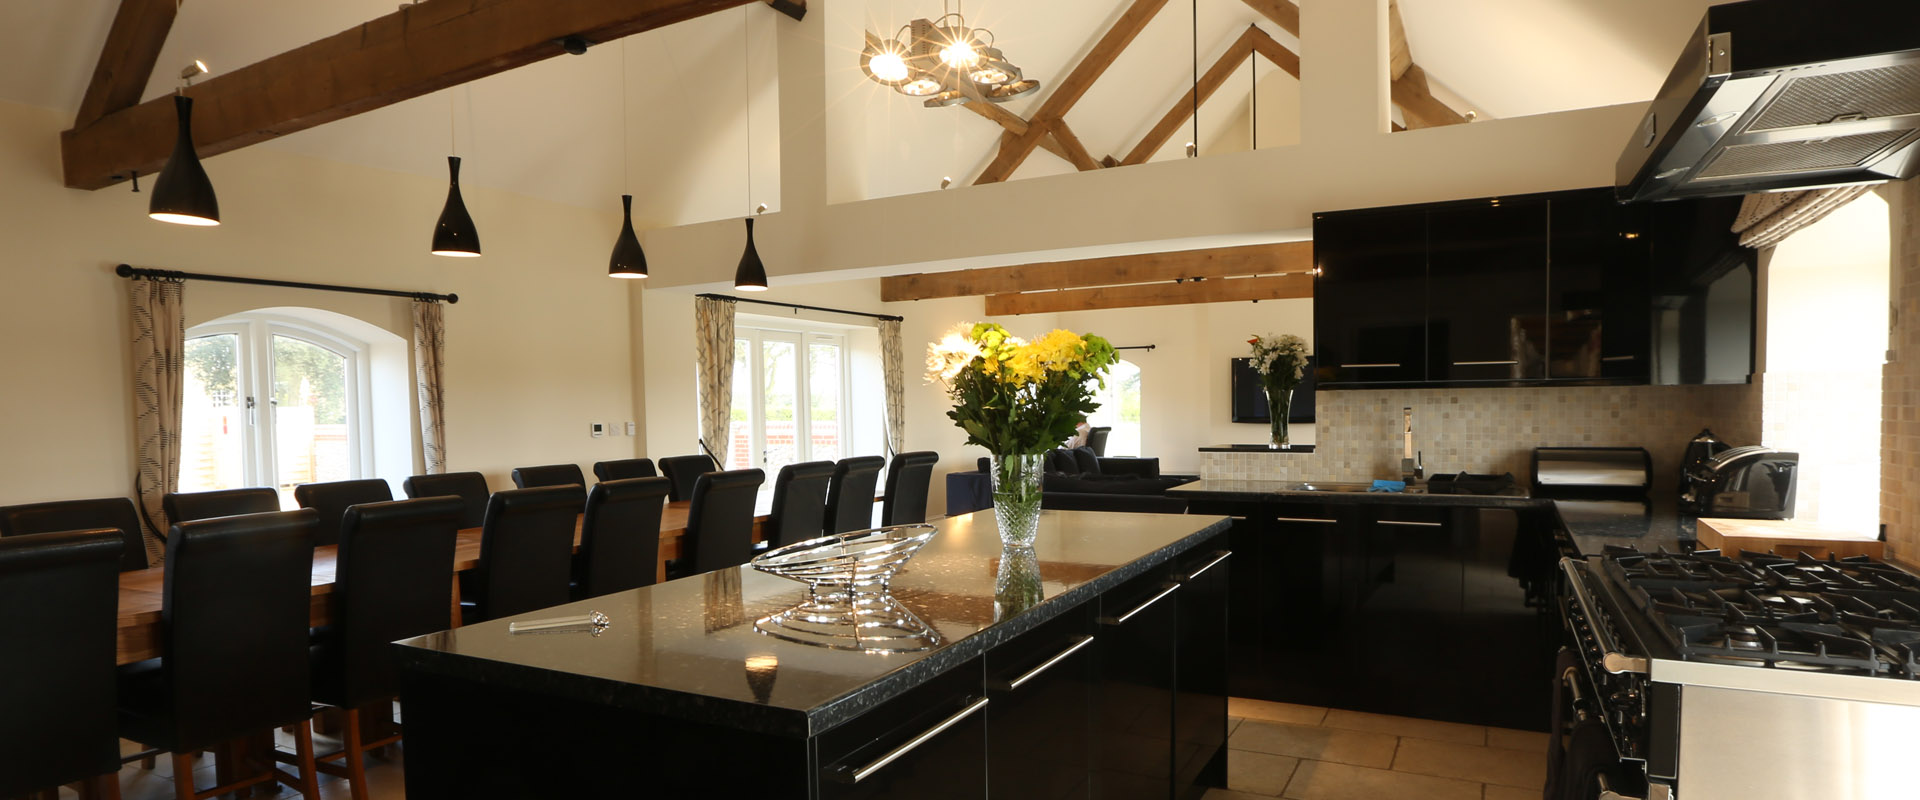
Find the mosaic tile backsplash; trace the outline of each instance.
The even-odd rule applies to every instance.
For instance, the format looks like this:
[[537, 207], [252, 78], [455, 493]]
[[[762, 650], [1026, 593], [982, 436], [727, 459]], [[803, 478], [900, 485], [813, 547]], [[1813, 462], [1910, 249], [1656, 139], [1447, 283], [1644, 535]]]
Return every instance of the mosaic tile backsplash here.
[[1679, 462], [1687, 440], [1704, 427], [1711, 427], [1721, 439], [1737, 446], [1761, 441], [1761, 387], [1754, 385], [1368, 390], [1321, 391], [1318, 397], [1315, 453], [1202, 453], [1202, 475], [1214, 479], [1357, 481], [1398, 478], [1403, 445], [1402, 408], [1413, 408], [1414, 449], [1422, 452], [1427, 474], [1512, 472], [1523, 484], [1530, 480], [1530, 451], [1539, 446], [1644, 446], [1652, 452], [1656, 486], [1677, 483]]

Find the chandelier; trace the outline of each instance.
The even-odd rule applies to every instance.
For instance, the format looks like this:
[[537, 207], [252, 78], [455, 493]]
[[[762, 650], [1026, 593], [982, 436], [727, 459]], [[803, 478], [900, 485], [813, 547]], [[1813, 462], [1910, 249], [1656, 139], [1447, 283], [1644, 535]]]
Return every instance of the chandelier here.
[[977, 100], [1000, 103], [1039, 89], [1040, 82], [1023, 78], [1021, 70], [1010, 62], [995, 45], [995, 37], [988, 29], [968, 27], [962, 13], [950, 12], [935, 20], [916, 19], [901, 28], [892, 39], [883, 39], [867, 31], [860, 66], [868, 78], [908, 96], [923, 98], [925, 107], [942, 107]]

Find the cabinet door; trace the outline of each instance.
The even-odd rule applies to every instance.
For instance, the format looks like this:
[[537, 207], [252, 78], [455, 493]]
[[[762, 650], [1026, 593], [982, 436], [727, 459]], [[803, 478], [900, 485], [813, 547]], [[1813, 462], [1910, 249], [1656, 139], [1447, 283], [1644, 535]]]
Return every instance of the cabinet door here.
[[1545, 378], [1547, 227], [1547, 202], [1540, 197], [1487, 200], [1436, 208], [1428, 213], [1428, 282], [1426, 314], [1429, 362], [1426, 375], [1429, 381], [1509, 381]]
[[1167, 800], [1172, 796], [1175, 657], [1179, 586], [1165, 581], [1165, 572], [1157, 570], [1105, 593], [1100, 600], [1100, 617], [1097, 643], [1100, 675], [1100, 700], [1098, 704], [1095, 797], [1107, 800]]
[[1651, 289], [1648, 282], [1648, 246], [1652, 238], [1646, 235], [1646, 207], [1617, 205], [1610, 187], [1554, 196], [1550, 202], [1550, 250], [1548, 276], [1547, 378], [1556, 380], [1605, 379], [1628, 381], [1648, 379], [1651, 350]]
[[[882, 798], [937, 798], [941, 800], [984, 800], [987, 796], [986, 709], [991, 702], [981, 694], [982, 663], [976, 658], [934, 678], [817, 737], [818, 797], [822, 800], [878, 800]], [[743, 754], [745, 768], [752, 769], [751, 754]]]
[[1226, 786], [1228, 607], [1231, 551], [1225, 549], [1225, 537], [1219, 537], [1177, 561], [1175, 580], [1180, 584], [1174, 739], [1174, 796], [1191, 799], [1202, 795], [1209, 786]]
[[985, 657], [989, 732], [989, 796], [1038, 800], [1078, 800], [1090, 796], [1092, 772], [1095, 657], [1094, 603], [1085, 604], [990, 650]]
[[1315, 260], [1321, 271], [1314, 285], [1315, 346], [1322, 384], [1418, 382], [1425, 378], [1427, 261], [1427, 223], [1424, 211], [1363, 211], [1317, 215], [1314, 225]]

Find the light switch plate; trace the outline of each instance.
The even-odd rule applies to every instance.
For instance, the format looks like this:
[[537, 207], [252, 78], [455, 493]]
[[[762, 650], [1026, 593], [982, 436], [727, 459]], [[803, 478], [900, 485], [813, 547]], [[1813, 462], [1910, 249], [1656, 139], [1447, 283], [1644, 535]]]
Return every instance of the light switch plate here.
[[600, 421], [591, 423], [591, 435], [595, 438], [604, 438], [607, 434], [606, 425]]
[[627, 436], [636, 436], [636, 423], [631, 421], [625, 423], [625, 432]]

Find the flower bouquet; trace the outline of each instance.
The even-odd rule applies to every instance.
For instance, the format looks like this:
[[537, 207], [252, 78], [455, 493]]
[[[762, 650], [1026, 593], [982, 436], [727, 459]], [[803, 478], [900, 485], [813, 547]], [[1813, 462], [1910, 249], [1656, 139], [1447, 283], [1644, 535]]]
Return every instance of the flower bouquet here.
[[1269, 334], [1265, 336], [1255, 335], [1248, 341], [1251, 347], [1251, 363], [1260, 376], [1268, 398], [1271, 434], [1270, 447], [1281, 449], [1289, 447], [1288, 420], [1293, 390], [1302, 379], [1308, 351], [1306, 342], [1298, 336], [1290, 334], [1277, 335]]

